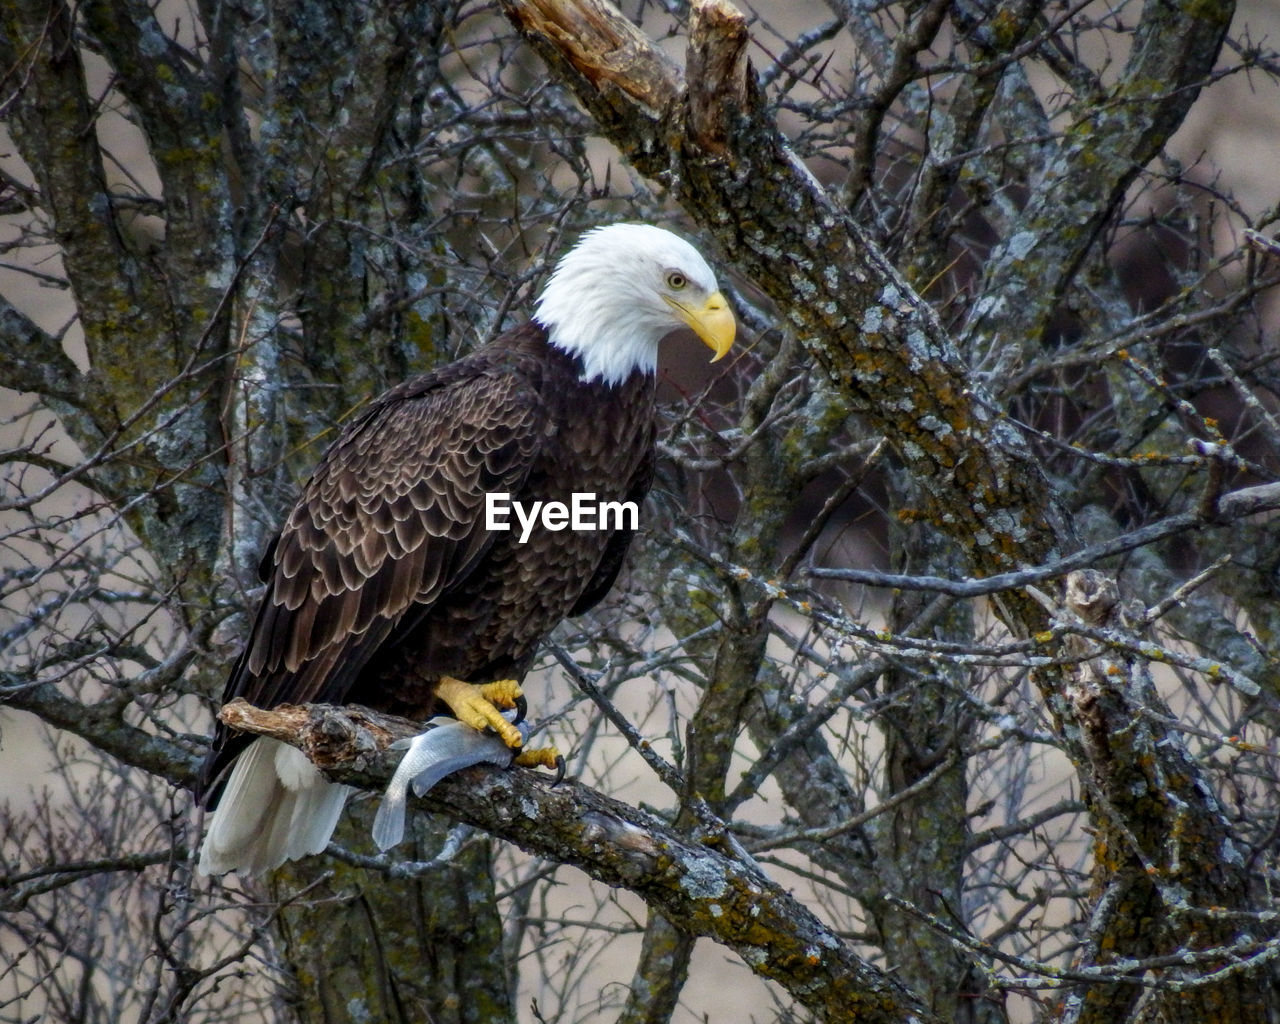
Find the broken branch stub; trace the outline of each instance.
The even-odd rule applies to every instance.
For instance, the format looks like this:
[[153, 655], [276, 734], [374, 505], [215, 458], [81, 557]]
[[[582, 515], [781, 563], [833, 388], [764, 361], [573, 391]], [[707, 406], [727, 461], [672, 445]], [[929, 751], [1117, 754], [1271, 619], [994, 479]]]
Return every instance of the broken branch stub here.
[[751, 98], [752, 71], [745, 54], [749, 38], [745, 16], [726, 0], [711, 0], [694, 5], [690, 16], [686, 71], [688, 120], [686, 128], [697, 145], [714, 155], [725, 153], [737, 113], [747, 107]]
[[414, 735], [421, 730], [421, 726], [408, 720], [380, 713], [360, 706], [306, 705], [281, 704], [269, 710], [255, 707], [240, 697], [223, 706], [218, 715], [220, 720], [233, 729], [278, 740], [302, 750], [317, 767], [323, 770], [361, 766], [384, 751], [396, 740]]

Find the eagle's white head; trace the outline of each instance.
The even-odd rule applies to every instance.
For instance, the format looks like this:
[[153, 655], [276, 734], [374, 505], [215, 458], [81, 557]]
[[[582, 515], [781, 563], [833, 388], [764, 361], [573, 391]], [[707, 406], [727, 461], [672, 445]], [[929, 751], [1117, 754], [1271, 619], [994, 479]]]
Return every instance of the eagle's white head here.
[[547, 329], [551, 344], [582, 358], [584, 380], [598, 379], [616, 386], [636, 371], [652, 374], [656, 371], [659, 341], [672, 331], [688, 326], [715, 352], [714, 361], [728, 352], [735, 335], [735, 320], [708, 264], [690, 244], [665, 229], [639, 224], [617, 224], [592, 229], [561, 259], [538, 300], [533, 319]]

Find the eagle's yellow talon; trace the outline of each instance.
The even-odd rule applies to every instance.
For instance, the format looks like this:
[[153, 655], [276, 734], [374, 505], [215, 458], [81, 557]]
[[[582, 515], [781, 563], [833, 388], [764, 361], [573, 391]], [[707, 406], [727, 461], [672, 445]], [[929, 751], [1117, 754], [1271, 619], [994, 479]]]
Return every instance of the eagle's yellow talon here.
[[520, 748], [524, 742], [519, 730], [504, 718], [499, 709], [515, 707], [522, 692], [516, 680], [502, 680], [478, 686], [445, 676], [438, 685], [435, 695], [445, 702], [459, 721], [479, 731], [492, 728], [510, 748]]
[[514, 763], [523, 767], [543, 767], [551, 769], [556, 773], [552, 785], [559, 785], [563, 780], [566, 770], [566, 762], [564, 758], [555, 747], [548, 747], [523, 751], [514, 758]]
[[483, 684], [476, 687], [484, 698], [497, 707], [504, 709], [511, 709], [516, 707], [523, 694], [519, 683], [513, 679], [506, 679]]
[[541, 767], [558, 770], [563, 758], [555, 747], [547, 747], [529, 750], [525, 750], [516, 756], [514, 763], [519, 766], [532, 768]]

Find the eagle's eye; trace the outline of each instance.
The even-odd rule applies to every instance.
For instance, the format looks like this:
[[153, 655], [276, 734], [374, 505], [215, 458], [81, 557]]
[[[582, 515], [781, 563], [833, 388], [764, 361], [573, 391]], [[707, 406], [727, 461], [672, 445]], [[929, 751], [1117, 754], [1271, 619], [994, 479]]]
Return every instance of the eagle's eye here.
[[688, 282], [687, 278], [682, 272], [672, 270], [668, 272], [665, 279], [667, 286], [673, 290], [681, 290], [685, 288]]

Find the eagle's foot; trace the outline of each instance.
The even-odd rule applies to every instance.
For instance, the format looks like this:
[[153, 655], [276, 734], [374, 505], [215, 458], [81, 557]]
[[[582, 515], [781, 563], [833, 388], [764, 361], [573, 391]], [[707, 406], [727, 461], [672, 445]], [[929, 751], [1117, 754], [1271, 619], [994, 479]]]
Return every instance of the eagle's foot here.
[[459, 721], [479, 731], [491, 729], [499, 735], [507, 746], [514, 749], [523, 746], [523, 738], [518, 728], [501, 714], [500, 708], [519, 708], [524, 698], [516, 680], [503, 680], [477, 685], [446, 676], [439, 682], [435, 695], [445, 702]]
[[563, 779], [566, 768], [566, 763], [564, 758], [554, 746], [529, 750], [525, 750], [516, 756], [513, 763], [520, 766], [529, 768], [542, 767], [553, 769], [556, 773], [553, 785], [558, 785]]

